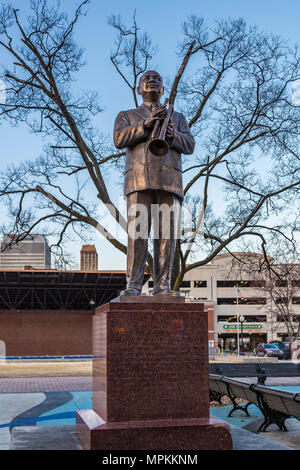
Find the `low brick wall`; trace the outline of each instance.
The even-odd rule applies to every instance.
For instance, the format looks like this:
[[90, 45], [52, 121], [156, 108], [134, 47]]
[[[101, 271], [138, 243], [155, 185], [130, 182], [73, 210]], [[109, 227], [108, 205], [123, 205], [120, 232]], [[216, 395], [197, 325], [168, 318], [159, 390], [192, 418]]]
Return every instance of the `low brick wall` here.
[[6, 356], [21, 355], [31, 356], [50, 355], [87, 355], [92, 354], [92, 310], [78, 311], [73, 310], [67, 311], [62, 310], [10, 311], [0, 311], [0, 341], [5, 342], [6, 352]]

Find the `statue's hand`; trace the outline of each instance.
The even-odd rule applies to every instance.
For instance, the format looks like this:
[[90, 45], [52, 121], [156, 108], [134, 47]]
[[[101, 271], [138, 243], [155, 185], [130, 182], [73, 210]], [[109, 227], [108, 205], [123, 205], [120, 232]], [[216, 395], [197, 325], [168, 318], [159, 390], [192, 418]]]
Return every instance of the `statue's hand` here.
[[174, 126], [172, 120], [170, 120], [168, 124], [166, 132], [166, 136], [167, 140], [172, 141], [174, 137]]
[[151, 129], [154, 127], [155, 123], [157, 120], [162, 121], [165, 119], [167, 113], [166, 108], [165, 106], [160, 106], [152, 110], [150, 117], [144, 122], [144, 128], [147, 129]]
[[154, 108], [151, 113], [151, 117], [154, 118], [165, 119], [167, 112], [166, 106], [159, 106], [155, 108]]

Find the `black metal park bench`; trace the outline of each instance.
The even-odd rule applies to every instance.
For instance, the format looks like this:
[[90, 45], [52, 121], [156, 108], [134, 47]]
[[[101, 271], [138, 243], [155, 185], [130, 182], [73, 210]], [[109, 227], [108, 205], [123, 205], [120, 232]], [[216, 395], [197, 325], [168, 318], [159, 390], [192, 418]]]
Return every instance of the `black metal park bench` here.
[[[209, 381], [210, 401], [217, 401], [221, 404], [222, 396], [228, 396], [233, 406], [227, 417], [230, 417], [234, 411], [239, 410], [245, 412], [246, 416], [250, 416], [248, 410], [248, 406], [253, 403], [259, 406], [259, 405], [256, 393], [249, 389], [249, 384], [226, 377], [210, 374], [209, 377]], [[245, 404], [239, 404], [236, 400], [238, 398], [246, 399], [247, 403]]]
[[285, 420], [292, 417], [300, 421], [300, 393], [295, 394], [290, 392], [280, 390], [276, 390], [263, 386], [255, 384], [250, 385], [250, 389], [256, 393], [261, 404], [261, 407], [264, 411], [265, 420], [261, 425], [259, 430], [264, 432], [270, 424], [276, 424], [281, 431], [288, 431], [285, 425]]
[[[263, 423], [259, 426], [258, 431], [264, 432], [272, 424], [276, 424], [281, 431], [287, 431], [285, 424], [286, 419], [293, 417], [300, 421], [300, 393], [294, 394], [289, 392], [277, 390], [257, 384], [249, 384], [230, 378], [214, 374], [210, 374], [209, 379], [210, 401], [217, 401], [220, 403], [223, 396], [228, 396], [234, 406], [227, 416], [230, 417], [234, 411], [239, 410], [244, 412], [249, 416], [248, 408], [250, 404], [254, 404], [259, 408], [263, 415], [264, 419]], [[241, 404], [236, 403], [237, 398], [243, 398], [247, 403]]]

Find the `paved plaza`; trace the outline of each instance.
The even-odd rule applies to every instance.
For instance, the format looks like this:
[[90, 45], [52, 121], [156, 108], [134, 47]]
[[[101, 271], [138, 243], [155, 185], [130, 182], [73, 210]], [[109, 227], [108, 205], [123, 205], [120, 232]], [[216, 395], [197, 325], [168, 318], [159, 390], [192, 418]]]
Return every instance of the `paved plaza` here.
[[92, 389], [92, 380], [91, 376], [79, 377], [74, 376], [74, 377], [59, 376], [57, 377], [51, 377], [19, 378], [0, 378], [0, 393], [28, 393], [43, 392], [66, 391], [88, 391]]
[[[75, 435], [75, 416], [76, 410], [92, 408], [92, 379], [90, 375], [86, 376], [30, 377], [8, 377], [0, 379], [0, 450], [19, 449], [62, 449], [79, 450], [81, 447]], [[210, 408], [211, 416], [225, 420], [231, 425], [234, 450], [269, 450], [300, 449], [300, 423], [294, 419], [287, 419], [286, 424], [289, 432], [278, 431], [276, 425], [270, 426], [267, 432], [259, 434], [255, 433], [263, 419], [261, 413], [255, 405], [250, 405], [249, 409], [251, 417], [246, 417], [241, 411], [236, 411], [230, 419], [227, 416], [232, 406], [218, 406]], [[267, 385], [279, 386], [299, 386], [300, 378], [275, 377], [268, 379]], [[252, 379], [243, 379], [248, 382]]]

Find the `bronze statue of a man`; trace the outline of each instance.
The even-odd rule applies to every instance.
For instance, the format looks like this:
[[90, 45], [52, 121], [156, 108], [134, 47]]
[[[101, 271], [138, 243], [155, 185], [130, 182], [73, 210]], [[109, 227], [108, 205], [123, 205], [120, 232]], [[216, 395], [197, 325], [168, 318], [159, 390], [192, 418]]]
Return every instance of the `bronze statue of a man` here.
[[[114, 133], [114, 143], [117, 149], [126, 149], [125, 184], [125, 194], [127, 198], [128, 224], [136, 226], [140, 223], [139, 216], [141, 206], [146, 209], [147, 217], [147, 237], [141, 237], [128, 235], [127, 262], [127, 287], [123, 295], [137, 296], [141, 294], [148, 247], [148, 240], [151, 224], [151, 210], [156, 205], [168, 207], [178, 213], [181, 207], [183, 196], [181, 154], [193, 154], [195, 142], [183, 114], [174, 111], [167, 127], [166, 140], [169, 146], [167, 153], [163, 156], [154, 155], [149, 148], [152, 132], [157, 120], [161, 122], [166, 118], [166, 107], [160, 104], [160, 99], [164, 92], [162, 77], [155, 71], [146, 71], [141, 77], [138, 86], [138, 94], [142, 96], [143, 104], [137, 108], [120, 112], [115, 120]], [[158, 236], [153, 239], [153, 276], [154, 284], [153, 295], [172, 295], [170, 280], [176, 245], [176, 217], [170, 217], [168, 224], [170, 229], [169, 236], [163, 236], [163, 221], [160, 216], [157, 230]]]

